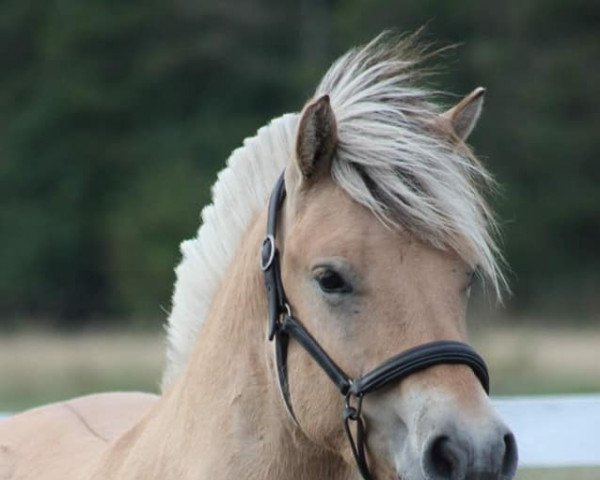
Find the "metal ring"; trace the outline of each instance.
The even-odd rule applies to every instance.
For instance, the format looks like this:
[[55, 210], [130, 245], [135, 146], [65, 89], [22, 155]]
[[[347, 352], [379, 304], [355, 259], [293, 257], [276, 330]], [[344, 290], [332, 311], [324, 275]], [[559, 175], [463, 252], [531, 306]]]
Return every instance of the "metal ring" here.
[[[269, 234], [263, 241], [261, 249], [260, 264], [261, 269], [263, 272], [269, 269], [273, 262], [276, 253], [275, 240], [273, 235]], [[266, 262], [264, 260], [264, 249], [267, 244], [271, 247]]]
[[[344, 413], [352, 420], [358, 420], [361, 414], [362, 410], [362, 404], [363, 394], [355, 395], [350, 391], [345, 395], [345, 411], [348, 413]], [[351, 405], [350, 398], [353, 397], [356, 399], [356, 406]]]

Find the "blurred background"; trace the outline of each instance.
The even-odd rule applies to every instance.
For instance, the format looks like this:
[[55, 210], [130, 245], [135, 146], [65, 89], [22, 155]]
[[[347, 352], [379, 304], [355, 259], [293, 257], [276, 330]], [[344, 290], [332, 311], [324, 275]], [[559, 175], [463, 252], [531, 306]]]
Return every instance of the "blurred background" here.
[[424, 38], [442, 45], [460, 44], [437, 61], [443, 69], [434, 86], [463, 96], [479, 84], [488, 88], [485, 112], [472, 138], [473, 146], [503, 187], [492, 200], [501, 220], [512, 292], [502, 308], [480, 299], [471, 322], [474, 338], [493, 366], [496, 394], [600, 391], [600, 55], [600, 2], [592, 0], [523, 0], [511, 2], [424, 0], [239, 0], [233, 1], [179, 0], [169, 1], [52, 0], [38, 1], [3, 0], [0, 4], [0, 302], [0, 410], [16, 410], [44, 402], [104, 389], [157, 389], [163, 357], [162, 328], [169, 306], [180, 241], [195, 235], [201, 208], [209, 199], [209, 189], [230, 152], [274, 116], [300, 109], [331, 62], [350, 47], [367, 41], [386, 27], [409, 32], [427, 24]]

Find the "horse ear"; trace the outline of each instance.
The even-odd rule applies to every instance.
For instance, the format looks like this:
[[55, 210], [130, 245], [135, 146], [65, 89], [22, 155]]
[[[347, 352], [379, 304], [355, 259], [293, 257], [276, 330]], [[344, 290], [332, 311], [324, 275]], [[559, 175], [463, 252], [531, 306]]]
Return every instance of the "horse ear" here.
[[332, 159], [337, 143], [337, 129], [335, 116], [330, 104], [329, 95], [325, 95], [306, 106], [303, 111], [298, 126], [296, 141], [296, 163], [303, 180], [312, 180], [329, 171]]
[[440, 115], [443, 121], [448, 124], [455, 135], [462, 140], [466, 141], [477, 123], [482, 110], [484, 97], [486, 90], [482, 87], [478, 87], [465, 97], [456, 105]]

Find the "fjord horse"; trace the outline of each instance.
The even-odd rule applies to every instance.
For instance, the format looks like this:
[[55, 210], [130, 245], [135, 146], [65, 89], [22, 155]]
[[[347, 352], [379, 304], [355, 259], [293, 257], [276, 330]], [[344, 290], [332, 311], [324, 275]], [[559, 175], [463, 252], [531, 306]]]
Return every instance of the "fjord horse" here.
[[[465, 143], [479, 116], [485, 91], [477, 89], [449, 110], [440, 109], [432, 93], [419, 84], [421, 53], [417, 41], [382, 35], [364, 47], [352, 50], [333, 64], [301, 113], [278, 117], [235, 151], [213, 189], [213, 203], [203, 211], [203, 223], [195, 239], [183, 243], [168, 331], [168, 362], [161, 396], [133, 393], [92, 395], [31, 410], [0, 422], [0, 479], [66, 480], [70, 479], [219, 480], [231, 479], [350, 480], [361, 474], [364, 478], [415, 480], [508, 480], [515, 476], [517, 457], [515, 439], [491, 407], [476, 357], [466, 346], [465, 316], [472, 278], [479, 272], [497, 292], [502, 288], [492, 215], [483, 196], [492, 179]], [[448, 346], [470, 354], [469, 361], [440, 361], [421, 366], [400, 380], [397, 362], [385, 371], [396, 379], [367, 394], [365, 374], [398, 354], [423, 345]], [[265, 292], [265, 275], [278, 275], [279, 296]], [[350, 427], [355, 443], [349, 442], [341, 418], [346, 400], [346, 421], [361, 421]], [[271, 213], [267, 212], [268, 198], [282, 172], [278, 196]], [[275, 347], [268, 337], [286, 334], [285, 348]], [[272, 325], [266, 320], [274, 298], [285, 299], [275, 309]], [[268, 217], [273, 231], [265, 242]]]

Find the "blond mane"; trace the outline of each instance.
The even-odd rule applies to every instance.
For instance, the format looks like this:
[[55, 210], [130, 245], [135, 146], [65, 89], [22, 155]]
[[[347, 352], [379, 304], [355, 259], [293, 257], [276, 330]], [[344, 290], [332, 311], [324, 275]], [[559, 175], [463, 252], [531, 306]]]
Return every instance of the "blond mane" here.
[[[336, 183], [356, 201], [365, 206], [390, 227], [407, 229], [438, 248], [452, 248], [480, 270], [499, 295], [503, 279], [498, 263], [499, 253], [492, 236], [496, 224], [481, 192], [493, 183], [489, 175], [464, 143], [435, 131], [435, 121], [441, 110], [435, 103], [435, 92], [415, 85], [424, 76], [419, 68], [425, 53], [412, 38], [398, 39], [384, 33], [367, 45], [350, 51], [333, 64], [316, 90], [316, 96], [328, 94], [336, 117], [339, 141], [331, 172]], [[202, 224], [195, 239], [183, 242], [181, 248], [183, 259], [178, 267], [172, 309], [168, 322], [167, 364], [162, 385], [170, 384], [185, 366], [205, 318], [210, 303], [245, 231], [265, 206], [274, 182], [292, 156], [298, 114], [287, 114], [271, 122], [232, 154], [213, 188], [213, 203], [202, 211]]]

